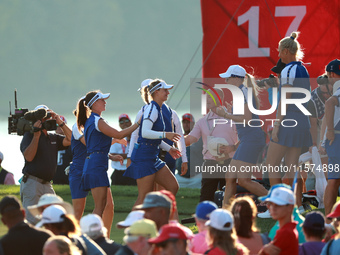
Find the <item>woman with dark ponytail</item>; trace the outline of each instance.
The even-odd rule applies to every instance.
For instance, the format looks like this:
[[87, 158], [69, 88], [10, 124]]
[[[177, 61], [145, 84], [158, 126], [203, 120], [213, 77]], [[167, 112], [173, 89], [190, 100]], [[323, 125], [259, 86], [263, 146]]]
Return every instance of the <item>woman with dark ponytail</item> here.
[[126, 129], [119, 131], [110, 126], [101, 116], [101, 114], [105, 109], [106, 104], [105, 100], [109, 98], [110, 94], [103, 94], [99, 91], [91, 91], [79, 102], [77, 110], [77, 124], [79, 130], [84, 130], [84, 134], [88, 155], [85, 161], [81, 183], [82, 189], [86, 191], [91, 190], [95, 206], [93, 212], [103, 218], [104, 226], [108, 229], [108, 233], [110, 233], [113, 217], [113, 202], [108, 175], [107, 176], [108, 164], [108, 155], [111, 144], [112, 138], [122, 139], [130, 134], [139, 126], [138, 122]]
[[136, 179], [138, 188], [138, 197], [134, 205], [138, 205], [142, 203], [147, 193], [152, 191], [154, 187], [154, 182], [162, 186], [176, 196], [178, 189], [178, 184], [176, 179], [167, 166], [158, 156], [160, 147], [163, 149], [168, 151], [173, 158], [177, 158], [180, 157], [180, 152], [175, 148], [161, 141], [166, 138], [174, 142], [178, 142], [181, 136], [179, 134], [172, 132], [167, 132], [165, 121], [167, 121], [167, 117], [165, 116], [162, 108], [169, 95], [169, 90], [174, 86], [166, 84], [163, 80], [156, 79], [151, 81], [149, 85], [142, 87], [142, 97], [146, 104], [148, 104], [144, 109], [137, 143], [134, 146], [131, 157], [131, 164], [125, 172], [124, 176]]

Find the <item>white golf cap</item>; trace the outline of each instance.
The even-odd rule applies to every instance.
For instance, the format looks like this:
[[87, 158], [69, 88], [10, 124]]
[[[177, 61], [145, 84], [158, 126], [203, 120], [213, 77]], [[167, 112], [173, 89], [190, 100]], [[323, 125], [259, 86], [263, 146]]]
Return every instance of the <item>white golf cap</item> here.
[[153, 79], [148, 79], [150, 78], [143, 80], [141, 84], [141, 87], [136, 91], [139, 91], [144, 87], [150, 84], [152, 80]]
[[59, 196], [55, 194], [45, 194], [41, 196], [38, 202], [38, 204], [32, 206], [28, 206], [28, 209], [32, 215], [38, 218], [40, 218], [41, 212], [39, 209], [40, 207], [50, 205], [56, 204], [62, 206], [65, 210], [67, 214], [74, 214], [74, 211], [72, 206], [70, 203], [66, 202]]
[[211, 139], [208, 139], [208, 151], [209, 151], [211, 155], [215, 156], [217, 157], [222, 155], [220, 154], [219, 153], [219, 146], [223, 145], [225, 146], [229, 145], [225, 138], [217, 137], [215, 137]]
[[42, 109], [49, 110], [49, 108], [45, 105], [39, 105], [37, 106], [36, 106], [34, 110]]
[[290, 204], [293, 205], [295, 204], [295, 199], [294, 194], [292, 190], [285, 187], [279, 187], [275, 189], [274, 189], [269, 197], [264, 200], [265, 201], [271, 202], [278, 205], [286, 205]]
[[96, 92], [98, 93], [94, 96], [93, 97], [87, 104], [87, 106], [91, 108], [92, 106], [97, 100], [102, 99], [106, 100], [107, 99], [110, 97], [110, 93], [108, 93], [104, 94], [100, 92]]
[[150, 89], [149, 93], [150, 91], [150, 95], [151, 94], [157, 90], [162, 89], [162, 88], [165, 89], [172, 89], [174, 85], [170, 85], [166, 83], [163, 81], [162, 81]]
[[98, 215], [94, 214], [89, 214], [87, 215], [82, 217], [80, 221], [80, 227], [83, 234], [85, 233], [86, 234], [90, 236], [94, 235], [92, 234], [94, 233], [103, 232], [104, 225], [102, 220]]
[[244, 68], [238, 65], [233, 65], [229, 66], [228, 70], [224, 73], [219, 74], [220, 77], [223, 78], [236, 77], [240, 78], [244, 78], [246, 74], [246, 72]]
[[118, 222], [116, 226], [119, 228], [122, 228], [129, 227], [135, 222], [144, 218], [144, 215], [145, 211], [141, 210], [137, 210], [135, 211], [131, 211], [128, 215], [124, 221], [122, 221]]
[[65, 209], [62, 206], [58, 205], [51, 205], [44, 210], [42, 214], [42, 218], [41, 222], [42, 224], [55, 223], [60, 223], [64, 221], [63, 215], [67, 214]]
[[209, 217], [210, 217], [210, 221], [209, 219], [205, 224], [206, 226], [210, 226], [216, 229], [223, 231], [229, 231], [233, 229], [234, 223], [233, 215], [228, 210], [224, 209], [217, 209], [213, 211], [212, 212]]

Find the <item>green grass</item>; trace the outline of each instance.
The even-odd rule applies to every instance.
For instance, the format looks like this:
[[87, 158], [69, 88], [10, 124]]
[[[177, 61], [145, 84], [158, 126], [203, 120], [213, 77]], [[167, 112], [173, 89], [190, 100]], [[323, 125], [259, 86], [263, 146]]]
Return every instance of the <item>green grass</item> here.
[[[137, 197], [137, 187], [133, 186], [112, 186], [112, 192], [114, 201], [115, 209], [113, 225], [110, 235], [110, 238], [121, 244], [124, 234], [124, 230], [115, 228], [117, 222], [124, 220], [131, 209]], [[189, 218], [195, 212], [195, 208], [199, 200], [199, 189], [187, 189], [181, 188], [176, 197], [179, 216], [180, 220], [184, 218]], [[20, 186], [9, 186], [1, 185], [0, 194], [0, 199], [7, 195], [16, 195], [20, 200]], [[72, 203], [69, 186], [65, 185], [54, 185], [55, 192], [66, 201]], [[257, 225], [261, 232], [268, 232], [275, 222], [271, 219], [257, 219]], [[84, 215], [91, 213], [94, 207], [94, 203], [91, 194], [88, 195], [85, 211]], [[7, 228], [0, 222], [0, 237], [4, 235], [7, 231]], [[194, 224], [188, 225], [194, 232], [196, 228]]]

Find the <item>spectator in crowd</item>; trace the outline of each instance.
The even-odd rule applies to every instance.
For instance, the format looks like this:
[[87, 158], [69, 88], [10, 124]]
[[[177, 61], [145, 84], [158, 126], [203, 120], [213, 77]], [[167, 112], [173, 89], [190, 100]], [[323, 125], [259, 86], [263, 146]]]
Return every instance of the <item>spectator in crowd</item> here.
[[102, 220], [98, 215], [94, 214], [89, 214], [87, 215], [82, 217], [80, 221], [80, 227], [83, 234], [85, 234], [97, 243], [106, 253], [107, 254], [115, 254], [121, 246], [108, 238], [107, 235], [107, 230], [104, 226]]
[[184, 255], [188, 254], [187, 251], [187, 245], [188, 235], [185, 229], [179, 224], [166, 224], [161, 227], [159, 236], [149, 239], [149, 243], [155, 245], [156, 249], [158, 249], [161, 255], [162, 254], [169, 254]]
[[[131, 134], [130, 134], [126, 137], [127, 141], [127, 145], [125, 145], [121, 143], [113, 143], [110, 148], [110, 156], [109, 156], [112, 161], [110, 166], [114, 169], [111, 178], [111, 185], [136, 185], [136, 181], [133, 179], [122, 175], [125, 173], [127, 161], [127, 154], [129, 150], [129, 144], [131, 136]], [[127, 114], [121, 114], [119, 117], [119, 126], [122, 130], [123, 129], [130, 127], [132, 124], [130, 118]], [[123, 157], [124, 161], [122, 165], [120, 161], [116, 159], [111, 156], [119, 155]]]
[[340, 216], [340, 200], [333, 205], [332, 212], [325, 216], [333, 221], [332, 224], [334, 226], [335, 230], [337, 233], [333, 235], [331, 240], [326, 244], [322, 250], [321, 255], [336, 254], [340, 254], [340, 222], [339, 224]]
[[[67, 149], [63, 150], [59, 150], [58, 153], [57, 169], [53, 179], [53, 184], [67, 184], [68, 186], [69, 182], [68, 172], [67, 170], [72, 160], [72, 152], [71, 147], [70, 145]], [[64, 135], [64, 133], [61, 127], [59, 125], [56, 130], [56, 133], [60, 135]], [[64, 116], [60, 115], [61, 120], [66, 124], [67, 124], [67, 120]]]
[[236, 234], [237, 234], [238, 240], [242, 244], [249, 249], [249, 254], [258, 254], [258, 253], [264, 245], [270, 242], [269, 237], [264, 234], [260, 233], [255, 224], [255, 221], [257, 213], [257, 208], [255, 203], [251, 197], [247, 196], [243, 196], [236, 199], [232, 201], [231, 206], [231, 211], [234, 217]]
[[[41, 215], [44, 210], [45, 209], [51, 205], [55, 204], [61, 206], [66, 210], [67, 214], [74, 214], [74, 212], [73, 208], [71, 204], [65, 201], [59, 196], [55, 194], [45, 194], [40, 197], [40, 198], [37, 204], [35, 205], [29, 206], [28, 209], [31, 214], [32, 215], [38, 219], [41, 220]], [[41, 227], [42, 222], [38, 222], [37, 226]]]
[[[37, 120], [33, 125], [36, 131], [33, 134], [29, 132], [25, 132], [20, 145], [20, 149], [23, 154], [25, 161], [24, 169], [22, 170], [23, 176], [20, 186], [20, 190], [21, 200], [26, 211], [26, 218], [31, 224], [36, 224], [38, 220], [28, 212], [27, 207], [36, 204], [41, 196], [46, 193], [54, 194], [54, 192], [51, 181], [53, 178], [56, 171], [58, 151], [66, 149], [71, 144], [71, 131], [67, 125], [62, 120], [59, 115], [54, 112], [44, 105], [38, 105], [35, 109], [46, 113], [44, 117], [40, 120]], [[51, 118], [56, 120], [56, 122], [63, 130], [65, 136], [57, 135], [59, 134], [47, 133], [47, 129], [42, 129], [42, 123], [48, 119], [47, 111], [51, 116]]]
[[66, 210], [62, 206], [58, 205], [51, 205], [45, 209], [42, 213], [42, 223], [45, 228], [49, 230], [56, 235], [63, 235], [67, 237], [81, 250], [83, 254], [104, 255], [105, 253], [97, 244], [86, 236], [81, 234], [80, 226], [74, 216], [66, 213]]
[[146, 213], [142, 210], [134, 210], [136, 211], [131, 211], [128, 215], [124, 221], [121, 221], [116, 224], [116, 227], [119, 228], [125, 228], [129, 227], [135, 222], [144, 218], [144, 213]]
[[298, 238], [298, 233], [296, 229], [297, 223], [293, 221], [292, 214], [294, 208], [295, 200], [294, 194], [291, 189], [284, 187], [278, 187], [273, 189], [269, 197], [265, 199], [271, 215], [273, 219], [279, 221], [279, 227], [273, 240], [273, 241], [268, 244], [264, 245], [259, 254], [272, 254], [275, 250], [276, 252], [280, 249], [281, 254], [298, 254], [299, 245]]
[[210, 245], [210, 249], [205, 252], [204, 254], [218, 255], [216, 254], [225, 255], [235, 254], [239, 255], [248, 254], [248, 249], [242, 244], [237, 242], [237, 237], [235, 233], [234, 224], [234, 220], [232, 214], [228, 210], [224, 209], [215, 209], [210, 215], [210, 220], [207, 221], [206, 224], [209, 228], [208, 229], [208, 242]]
[[[196, 188], [200, 186], [202, 175], [201, 173], [195, 173], [195, 166], [201, 166], [203, 163], [203, 154], [202, 156], [203, 144], [201, 137], [197, 142], [191, 145], [186, 147], [186, 153], [188, 161], [188, 171], [182, 176], [179, 172], [175, 175], [180, 187], [185, 188]], [[184, 132], [184, 136], [188, 135], [191, 131], [195, 124], [194, 117], [189, 113], [187, 113], [182, 116], [182, 125]], [[176, 170], [181, 169], [182, 163], [182, 157], [176, 160]]]
[[[216, 114], [217, 109], [220, 105], [219, 100], [215, 100], [209, 96], [207, 99], [207, 108], [209, 112], [197, 122], [191, 132], [185, 137], [186, 147], [198, 141], [202, 136], [203, 146], [202, 154], [204, 161], [202, 169], [210, 167], [228, 167], [236, 149], [237, 137], [236, 129], [234, 125], [214, 125], [215, 121], [222, 118]], [[215, 191], [225, 186], [225, 177], [223, 173], [217, 176], [216, 172], [213, 179], [209, 171], [202, 172], [202, 176], [200, 196], [200, 201], [214, 201], [214, 197]], [[218, 144], [229, 144], [231, 149], [230, 153], [226, 153], [220, 154], [216, 149]], [[215, 90], [223, 102], [224, 98], [224, 94], [221, 89], [215, 88]], [[209, 90], [210, 94], [215, 92]]]
[[11, 185], [15, 185], [14, 175], [10, 172], [9, 172], [2, 167], [2, 165], [1, 165], [4, 159], [4, 157], [2, 152], [0, 152], [0, 184]]
[[45, 244], [43, 248], [43, 255], [81, 255], [81, 253], [79, 249], [71, 242], [71, 240], [64, 236], [53, 236], [48, 239]]
[[[45, 243], [47, 239], [53, 235], [50, 231], [39, 229], [25, 222], [25, 211], [22, 207], [21, 204], [17, 198], [13, 196], [5, 196], [0, 202], [0, 208], [1, 220], [4, 225], [8, 228], [8, 232], [0, 238], [0, 248], [2, 246], [3, 254], [7, 255], [30, 254], [42, 254], [42, 250]], [[1, 254], [1, 248], [0, 251]]]
[[147, 219], [142, 219], [135, 222], [129, 227], [124, 231], [125, 233], [123, 240], [126, 244], [117, 251], [116, 255], [146, 255], [150, 254], [151, 246], [148, 242], [149, 239], [157, 236], [157, 231], [155, 223], [151, 220]]
[[322, 240], [325, 233], [325, 221], [324, 216], [321, 212], [317, 211], [314, 211], [309, 213], [305, 216], [305, 220], [303, 224], [303, 231], [306, 238], [306, 243], [301, 244], [299, 247], [299, 255], [319, 255], [325, 245], [325, 244]]
[[135, 207], [136, 209], [140, 209], [145, 211], [144, 217], [145, 219], [149, 219], [155, 222], [158, 230], [164, 225], [168, 223], [169, 223], [171, 211], [172, 209], [172, 203], [170, 199], [165, 195], [158, 191], [153, 191], [155, 192], [149, 192], [146, 196], [142, 204]]
[[207, 238], [208, 227], [204, 224], [209, 220], [209, 215], [216, 209], [218, 208], [216, 204], [214, 202], [210, 201], [202, 201], [197, 205], [195, 215], [194, 214], [195, 218], [196, 226], [197, 224], [198, 233], [194, 235], [190, 242], [189, 247], [190, 251], [195, 254], [202, 254], [209, 249], [209, 246], [206, 240]]
[[[327, 184], [324, 195], [325, 215], [329, 214], [333, 205], [335, 204], [340, 184], [340, 172], [335, 168], [339, 169], [340, 161], [339, 151], [340, 145], [340, 110], [339, 99], [340, 91], [338, 88], [326, 102], [325, 105], [325, 114], [326, 136], [325, 147], [328, 157], [328, 179]], [[340, 79], [340, 60], [337, 59], [332, 61], [327, 65], [326, 69], [329, 81], [333, 84]]]
[[162, 189], [164, 190], [160, 190], [159, 192], [168, 197], [171, 201], [171, 209], [169, 217], [169, 221], [174, 221], [178, 222], [179, 218], [177, 210], [177, 204], [175, 196], [170, 192], [170, 191]]

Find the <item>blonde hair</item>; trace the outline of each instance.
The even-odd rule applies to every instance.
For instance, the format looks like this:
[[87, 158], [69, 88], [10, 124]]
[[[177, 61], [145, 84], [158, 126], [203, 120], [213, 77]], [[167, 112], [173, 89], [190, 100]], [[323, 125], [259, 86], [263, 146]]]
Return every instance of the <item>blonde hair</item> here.
[[258, 110], [259, 108], [261, 103], [258, 95], [259, 93], [259, 88], [260, 87], [256, 86], [255, 77], [253, 75], [246, 73], [246, 87], [251, 88], [252, 88], [252, 93], [254, 98], [255, 96], [255, 103]]
[[304, 56], [304, 54], [301, 48], [300, 44], [297, 40], [298, 36], [299, 36], [300, 32], [292, 32], [291, 35], [280, 40], [279, 45], [279, 50], [284, 49], [288, 49], [291, 54], [295, 55], [297, 60], [302, 60]]
[[145, 86], [141, 89], [141, 96], [145, 104], [149, 104], [153, 98], [152, 95], [151, 93], [150, 95], [150, 90], [155, 86], [159, 84], [160, 82], [164, 82], [163, 80], [159, 79], [155, 79], [151, 81], [149, 85]]

